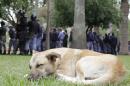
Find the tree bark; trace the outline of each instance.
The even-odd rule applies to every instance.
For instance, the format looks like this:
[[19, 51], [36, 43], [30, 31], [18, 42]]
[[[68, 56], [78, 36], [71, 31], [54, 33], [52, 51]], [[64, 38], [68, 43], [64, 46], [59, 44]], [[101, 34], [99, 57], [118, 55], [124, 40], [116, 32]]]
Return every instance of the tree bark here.
[[85, 22], [85, 0], [75, 0], [75, 5], [74, 20], [74, 28], [72, 34], [73, 32], [72, 37], [73, 39], [71, 45], [72, 48], [85, 49], [86, 47], [86, 37]]
[[46, 35], [46, 49], [50, 49], [50, 1], [52, 0], [48, 0], [47, 3], [47, 22]]
[[50, 26], [53, 27], [54, 15], [54, 0], [50, 0], [50, 20], [51, 18], [50, 22]]
[[128, 19], [129, 7], [128, 0], [121, 0], [121, 7], [122, 17], [123, 19], [121, 23], [120, 30], [120, 44], [121, 42], [120, 50], [120, 54], [128, 54]]

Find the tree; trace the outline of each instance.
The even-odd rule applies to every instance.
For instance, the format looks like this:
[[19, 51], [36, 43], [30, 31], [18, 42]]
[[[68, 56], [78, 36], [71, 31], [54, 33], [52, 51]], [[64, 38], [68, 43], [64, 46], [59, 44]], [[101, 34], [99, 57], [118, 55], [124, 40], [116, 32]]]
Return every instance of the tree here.
[[85, 0], [75, 0], [75, 4], [74, 17], [74, 28], [72, 34], [73, 32], [72, 36], [73, 38], [71, 47], [81, 49], [85, 49], [86, 47], [86, 39], [85, 24]]
[[50, 16], [51, 18], [50, 13], [51, 8], [50, 10], [50, 4], [52, 0], [48, 0], [47, 3], [47, 22], [46, 35], [46, 49], [50, 49]]
[[22, 10], [21, 9], [25, 11], [26, 12], [30, 10], [32, 5], [31, 4], [30, 0], [1, 0], [0, 3], [1, 10], [0, 8], [1, 12], [1, 18], [5, 20], [14, 26], [15, 26], [17, 22], [17, 17], [16, 19], [17, 15], [18, 10]]
[[[85, 22], [87, 27], [87, 31], [92, 29], [93, 27], [97, 27], [98, 28], [99, 27], [105, 28], [105, 29], [108, 28], [109, 23], [111, 23], [114, 24], [118, 26], [120, 22], [120, 20], [121, 18], [120, 18], [120, 13], [119, 10], [116, 8], [116, 1], [115, 0], [85, 0]], [[65, 27], [65, 26], [73, 26], [73, 23], [74, 23], [74, 33], [76, 33], [74, 34], [75, 36], [73, 36], [74, 37], [75, 45], [74, 45], [76, 48], [79, 48], [78, 44], [80, 44], [80, 42], [82, 42], [83, 41], [85, 43], [85, 35], [86, 33], [85, 33], [86, 31], [84, 30], [84, 23], [82, 27], [81, 26], [80, 24], [83, 23], [83, 21], [82, 19], [81, 16], [78, 16], [79, 18], [77, 18], [77, 20], [76, 20], [76, 16], [74, 16], [74, 12], [75, 12], [75, 15], [76, 15], [76, 10], [79, 11], [79, 14], [77, 14], [77, 15], [80, 15], [80, 13], [81, 11], [78, 10], [83, 10], [84, 11], [83, 9], [77, 9], [75, 8], [75, 11], [74, 11], [74, 0], [55, 0], [55, 18], [54, 18], [55, 21], [54, 21], [54, 23], [56, 26], [60, 26], [60, 27], [62, 26], [62, 27]], [[82, 3], [83, 4], [82, 2], [79, 2], [75, 0], [75, 7], [76, 7], [76, 2], [78, 2], [80, 4]], [[82, 45], [85, 46], [85, 44], [83, 44], [81, 45], [81, 48], [83, 48]], [[76, 40], [78, 40], [78, 42], [76, 43]], [[74, 22], [73, 20], [75, 20]], [[78, 36], [76, 37], [76, 36]], [[81, 40], [81, 39], [83, 39]], [[84, 47], [84, 48], [86, 48]], [[78, 5], [77, 5], [78, 6]], [[80, 7], [79, 7], [80, 8]], [[78, 13], [78, 12], [77, 12]], [[74, 17], [73, 16], [74, 16]], [[80, 19], [81, 19], [81, 20]], [[80, 27], [80, 28], [79, 28]], [[74, 42], [73, 42], [74, 43]]]
[[128, 19], [129, 7], [128, 0], [121, 0], [121, 8], [122, 16], [122, 20], [120, 28], [120, 43], [121, 41], [120, 52], [122, 54], [128, 54]]
[[0, 2], [0, 17], [2, 17], [2, 7]]
[[110, 23], [114, 24], [118, 26], [120, 22], [120, 13], [118, 9], [116, 7], [116, 3], [118, 3], [114, 0], [86, 0], [86, 8], [85, 6], [86, 12], [85, 10], [86, 14], [86, 17], [87, 15], [86, 20], [86, 24], [88, 27], [88, 29], [90, 29], [94, 27], [98, 28], [99, 27], [106, 28], [104, 29], [108, 28], [109, 23]]
[[[85, 15], [86, 27], [87, 25], [89, 29], [90, 29], [94, 27], [98, 27], [107, 28], [110, 22], [111, 23], [112, 23], [118, 26], [120, 22], [120, 13], [118, 9], [116, 7], [116, 0], [85, 0]], [[55, 12], [54, 25], [59, 26], [73, 26], [74, 20], [73, 22], [74, 18], [74, 0], [55, 0]]]
[[68, 26], [72, 26], [74, 22], [74, 0], [53, 0], [55, 1], [54, 4], [54, 21], [53, 22], [54, 26], [61, 27]]

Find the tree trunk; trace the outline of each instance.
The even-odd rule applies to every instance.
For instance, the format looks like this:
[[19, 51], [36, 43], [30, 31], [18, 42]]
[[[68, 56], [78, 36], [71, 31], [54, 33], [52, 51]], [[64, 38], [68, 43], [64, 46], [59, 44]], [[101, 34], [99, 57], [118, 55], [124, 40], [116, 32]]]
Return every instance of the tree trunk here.
[[75, 0], [75, 5], [74, 20], [74, 28], [72, 34], [73, 32], [72, 37], [73, 39], [71, 45], [72, 48], [85, 49], [86, 47], [86, 37], [85, 22], [85, 0]]
[[46, 49], [50, 49], [50, 1], [52, 0], [48, 0], [47, 3], [47, 22], [46, 35]]
[[123, 19], [121, 23], [120, 30], [120, 40], [121, 44], [120, 49], [120, 54], [128, 54], [128, 17], [129, 9], [128, 0], [121, 0], [121, 5], [122, 17]]
[[50, 26], [53, 27], [54, 15], [54, 0], [50, 0], [50, 20], [51, 18], [50, 22]]

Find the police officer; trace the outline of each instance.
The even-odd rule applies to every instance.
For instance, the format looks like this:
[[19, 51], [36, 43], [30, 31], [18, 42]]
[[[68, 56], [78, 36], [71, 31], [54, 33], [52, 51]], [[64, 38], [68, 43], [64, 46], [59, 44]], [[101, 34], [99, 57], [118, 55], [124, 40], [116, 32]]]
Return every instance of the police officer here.
[[29, 51], [31, 55], [33, 50], [37, 50], [37, 35], [41, 27], [40, 26], [40, 25], [37, 20], [37, 17], [33, 15], [31, 15], [31, 19], [28, 23], [28, 27], [29, 29], [28, 28], [29, 39], [26, 43], [26, 47], [25, 48], [28, 53]]
[[52, 48], [56, 48], [56, 44], [58, 39], [58, 35], [55, 28], [51, 30], [53, 31], [51, 32], [50, 33], [50, 47]]
[[68, 43], [68, 36], [67, 31], [66, 29], [64, 33], [65, 35], [63, 41], [63, 47], [67, 47]]
[[87, 48], [90, 50], [94, 50], [94, 35], [92, 31], [89, 31], [87, 34]]
[[114, 34], [113, 32], [110, 37], [110, 42], [111, 50], [111, 54], [117, 55], [115, 54], [117, 54], [116, 50], [117, 44], [117, 38]]
[[20, 55], [26, 54], [25, 53], [25, 46], [27, 39], [26, 41], [27, 35], [27, 18], [25, 17], [25, 13], [23, 12], [18, 14], [20, 15], [20, 19], [19, 17], [19, 23], [17, 25], [16, 30], [17, 34], [18, 44], [17, 49], [18, 47], [20, 51]]
[[[3, 21], [1, 21], [0, 36], [0, 54], [6, 54], [6, 31], [7, 31], [5, 26], [5, 22]], [[2, 49], [3, 47], [3, 51]]]
[[16, 54], [16, 44], [17, 46], [16, 39], [16, 33], [15, 29], [11, 26], [9, 28], [9, 36], [10, 38], [9, 43], [9, 47], [8, 54], [10, 54], [11, 50], [11, 48], [13, 48], [13, 52], [11, 53]]

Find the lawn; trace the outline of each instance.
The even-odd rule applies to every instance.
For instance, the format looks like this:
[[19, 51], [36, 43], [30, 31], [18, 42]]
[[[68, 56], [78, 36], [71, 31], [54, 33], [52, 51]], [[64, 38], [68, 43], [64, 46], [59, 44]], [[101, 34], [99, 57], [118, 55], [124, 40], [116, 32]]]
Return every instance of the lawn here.
[[[28, 81], [25, 77], [24, 79], [24, 75], [28, 73], [29, 71], [28, 64], [31, 56], [26, 56], [10, 55], [0, 55], [0, 86], [84, 86], [82, 85], [77, 85], [63, 82], [56, 80], [54, 79], [56, 78], [50, 77], [46, 79], [33, 82]], [[107, 86], [130, 86], [130, 56], [119, 56], [119, 57], [124, 63], [127, 69], [127, 71], [128, 71], [124, 81], [118, 84], [114, 85], [112, 84]]]

